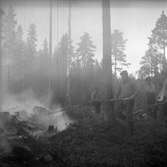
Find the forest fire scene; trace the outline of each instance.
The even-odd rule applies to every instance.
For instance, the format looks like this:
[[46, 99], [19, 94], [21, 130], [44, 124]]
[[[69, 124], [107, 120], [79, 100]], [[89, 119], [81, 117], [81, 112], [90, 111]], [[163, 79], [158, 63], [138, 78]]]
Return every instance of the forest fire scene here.
[[103, 167], [167, 167], [167, 60], [166, 56], [167, 38], [167, 16], [166, 12], [167, 2], [163, 0], [158, 1], [150, 0], [116, 0], [59, 0], [37, 1], [1, 0], [0, 5], [0, 166], [5, 167]]

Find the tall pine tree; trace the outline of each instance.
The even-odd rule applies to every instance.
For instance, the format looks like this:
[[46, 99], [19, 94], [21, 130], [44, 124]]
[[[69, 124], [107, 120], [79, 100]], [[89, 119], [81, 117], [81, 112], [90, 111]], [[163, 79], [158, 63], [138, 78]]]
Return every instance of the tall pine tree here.
[[88, 69], [92, 69], [95, 62], [94, 57], [95, 56], [94, 53], [96, 47], [94, 45], [92, 40], [91, 39], [90, 35], [87, 33], [85, 33], [81, 36], [80, 41], [78, 44], [78, 48], [76, 52], [77, 55], [79, 60], [80, 60], [82, 68], [85, 70]]
[[16, 29], [16, 27], [17, 23], [15, 18], [16, 16], [14, 9], [11, 5], [8, 9], [4, 16], [3, 21], [3, 47], [5, 48], [6, 52], [7, 55], [6, 55], [9, 59], [9, 57], [12, 58], [13, 52], [15, 45]]
[[157, 50], [151, 47], [146, 51], [146, 52], [144, 56], [142, 58], [141, 63], [140, 61], [141, 66], [139, 72], [140, 77], [143, 78], [147, 77], [148, 76], [157, 76], [157, 75], [159, 71], [159, 66], [161, 59], [161, 54], [157, 52]]
[[128, 66], [129, 64], [127, 63], [125, 51], [125, 45], [127, 40], [123, 38], [123, 33], [118, 30], [114, 30], [114, 31], [111, 35], [111, 43], [112, 47], [111, 51], [113, 60], [112, 60], [114, 67], [113, 65], [114, 69], [114, 71], [113, 69], [115, 75], [117, 75], [117, 71], [123, 70], [122, 69], [123, 66]]
[[4, 14], [2, 28], [2, 37], [3, 55], [3, 62], [5, 65], [3, 69], [4, 75], [5, 76], [4, 79], [6, 83], [5, 85], [8, 85], [6, 88], [8, 89], [9, 84], [11, 80], [13, 75], [13, 71], [12, 67], [14, 63], [15, 59], [14, 55], [14, 51], [16, 46], [16, 24], [17, 26], [16, 15], [13, 6], [10, 5], [7, 9], [7, 10]]
[[94, 45], [90, 35], [88, 34], [90, 33], [84, 33], [80, 38], [80, 42], [78, 43], [78, 47], [76, 51], [76, 54], [77, 58], [80, 62], [81, 71], [80, 76], [80, 90], [84, 90], [85, 91], [81, 91], [81, 100], [84, 104], [85, 103], [89, 100], [90, 91], [89, 91], [92, 86], [93, 82], [94, 72], [95, 58], [95, 54], [94, 54], [96, 46]]
[[36, 52], [36, 43], [37, 41], [36, 28], [35, 24], [31, 24], [29, 27], [28, 33], [27, 42], [28, 51], [31, 56], [35, 56]]
[[27, 38], [26, 51], [26, 59], [27, 65], [26, 63], [27, 71], [27, 72], [31, 74], [33, 71], [34, 70], [37, 68], [36, 63], [37, 65], [36, 59], [37, 61], [36, 57], [37, 59], [36, 55], [37, 55], [36, 45], [37, 41], [36, 28], [35, 24], [32, 24], [29, 26]]
[[57, 47], [54, 53], [54, 65], [53, 69], [55, 78], [54, 87], [54, 94], [53, 101], [57, 101], [59, 103], [64, 104], [66, 102], [67, 86], [67, 71], [68, 65], [69, 43], [69, 39], [68, 34], [64, 34], [62, 37], [60, 42], [59, 42]]
[[25, 68], [24, 65], [26, 63], [25, 60], [26, 62], [25, 57], [25, 53], [26, 49], [25, 46], [25, 42], [23, 40], [23, 31], [21, 26], [19, 25], [17, 28], [16, 33], [15, 46], [13, 54], [14, 54], [14, 59], [13, 68], [15, 73], [14, 78], [22, 78], [23, 80], [24, 76], [24, 71], [25, 73], [24, 68]]
[[50, 57], [49, 53], [48, 42], [46, 38], [43, 42], [43, 47], [39, 52], [39, 58], [38, 56], [39, 62], [39, 69], [40, 73], [47, 75], [49, 75], [49, 69], [51, 64], [49, 64], [50, 62]]
[[167, 37], [167, 17], [164, 12], [163, 10], [161, 14], [161, 15], [157, 20], [155, 26], [156, 27], [152, 30], [152, 34], [150, 40], [150, 45], [153, 45], [157, 47], [162, 54], [161, 61], [162, 70], [166, 70], [164, 69], [167, 68], [166, 55]]

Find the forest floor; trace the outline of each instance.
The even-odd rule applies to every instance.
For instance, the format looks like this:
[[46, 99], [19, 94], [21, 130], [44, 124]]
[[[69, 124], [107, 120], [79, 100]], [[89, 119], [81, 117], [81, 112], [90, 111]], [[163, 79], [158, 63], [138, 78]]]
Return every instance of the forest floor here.
[[152, 167], [156, 166], [167, 167], [167, 127], [158, 122], [150, 121], [141, 121], [135, 122], [135, 129], [133, 135], [129, 135], [127, 127], [119, 123], [115, 123], [113, 124], [95, 120], [91, 117], [83, 119], [78, 119], [78, 121], [71, 125], [64, 131], [57, 133], [47, 131], [42, 133], [44, 134], [36, 138], [26, 130], [31, 128], [24, 122], [17, 122], [17, 127], [15, 123], [9, 126], [18, 131], [13, 137], [8, 137], [8, 134], [0, 136], [1, 143], [0, 147], [1, 151], [0, 158], [0, 166], [5, 167], [53, 167], [92, 167]]

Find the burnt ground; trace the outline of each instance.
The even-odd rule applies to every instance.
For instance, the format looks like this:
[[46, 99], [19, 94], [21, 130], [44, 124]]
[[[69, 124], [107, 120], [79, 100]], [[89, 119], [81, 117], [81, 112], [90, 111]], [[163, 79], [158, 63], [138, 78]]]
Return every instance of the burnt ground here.
[[10, 151], [6, 152], [1, 149], [0, 160], [0, 166], [5, 167], [53, 167], [85, 167], [89, 166], [94, 167], [155, 167], [159, 166], [166, 167], [167, 165], [167, 128], [159, 122], [147, 121], [139, 121], [135, 123], [135, 130], [133, 136], [129, 135], [127, 128], [118, 122], [114, 124], [96, 121], [89, 117], [89, 119], [80, 119], [74, 124], [69, 127], [64, 131], [56, 134], [51, 132], [43, 132], [43, 135], [39, 137], [35, 137], [28, 133], [26, 123], [20, 122], [19, 134], [18, 132], [11, 138], [5, 137], [10, 146]]

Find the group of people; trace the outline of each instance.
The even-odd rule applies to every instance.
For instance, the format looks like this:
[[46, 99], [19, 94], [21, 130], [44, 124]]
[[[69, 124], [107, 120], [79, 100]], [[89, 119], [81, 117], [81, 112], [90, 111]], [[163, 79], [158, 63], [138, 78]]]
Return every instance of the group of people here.
[[[116, 110], [118, 115], [123, 118], [126, 117], [128, 112], [133, 110], [135, 103], [136, 97], [139, 93], [140, 91], [144, 92], [145, 96], [145, 111], [150, 114], [154, 117], [156, 118], [156, 103], [163, 101], [165, 96], [167, 85], [167, 78], [163, 84], [161, 89], [159, 91], [157, 88], [151, 77], [147, 77], [144, 81], [144, 85], [143, 83], [142, 86], [138, 86], [136, 83], [138, 82], [131, 78], [130, 78], [127, 71], [122, 71], [120, 74], [121, 78], [119, 84], [118, 85], [117, 91], [115, 91], [114, 97], [117, 104]], [[98, 90], [96, 89], [92, 92], [91, 97], [92, 102], [93, 100], [93, 105], [97, 113], [100, 113], [100, 107], [101, 103], [99, 99], [98, 101]]]

